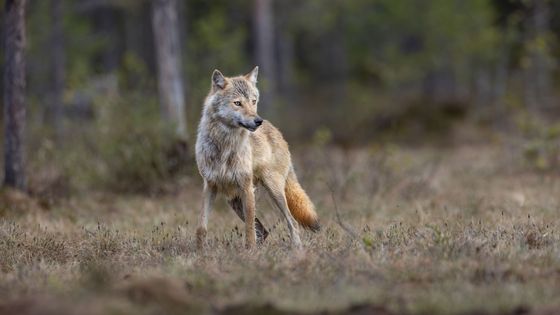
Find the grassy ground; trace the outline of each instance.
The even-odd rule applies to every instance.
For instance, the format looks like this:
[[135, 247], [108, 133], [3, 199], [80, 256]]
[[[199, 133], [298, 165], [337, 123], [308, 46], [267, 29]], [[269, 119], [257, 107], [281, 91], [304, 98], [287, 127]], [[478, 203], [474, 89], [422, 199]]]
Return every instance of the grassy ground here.
[[304, 252], [290, 250], [289, 234], [280, 216], [263, 197], [259, 199], [257, 215], [273, 231], [263, 246], [251, 253], [243, 249], [242, 223], [221, 201], [211, 217], [209, 228], [210, 246], [204, 253], [195, 249], [194, 233], [201, 195], [199, 177], [185, 178], [179, 182], [175, 193], [156, 196], [120, 195], [100, 192], [74, 195], [45, 210], [34, 201], [9, 191], [3, 192], [0, 225], [0, 313], [35, 314], [152, 314], [161, 313], [270, 314], [323, 312], [337, 314], [551, 314], [560, 309], [560, 198], [558, 175], [532, 171], [521, 160], [519, 152], [502, 142], [490, 145], [476, 144], [444, 149], [432, 148], [373, 147], [351, 150], [316, 148], [295, 151], [294, 158], [300, 179], [317, 206], [324, 228], [318, 233], [303, 232]]

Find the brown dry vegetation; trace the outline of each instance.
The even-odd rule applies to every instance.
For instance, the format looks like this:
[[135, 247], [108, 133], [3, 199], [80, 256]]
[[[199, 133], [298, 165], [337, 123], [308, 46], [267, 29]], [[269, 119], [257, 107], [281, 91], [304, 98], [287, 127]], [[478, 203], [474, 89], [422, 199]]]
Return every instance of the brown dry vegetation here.
[[256, 215], [273, 231], [265, 244], [257, 250], [248, 253], [243, 247], [242, 222], [221, 202], [211, 217], [209, 228], [210, 246], [205, 252], [195, 250], [194, 233], [200, 201], [200, 180], [195, 176], [179, 179], [177, 192], [154, 196], [111, 194], [105, 192], [73, 194], [50, 205], [48, 209], [11, 192], [4, 192], [0, 201], [4, 212], [0, 222], [0, 314], [152, 314], [165, 313], [282, 314], [286, 313], [363, 314], [552, 314], [560, 308], [560, 212], [560, 184], [557, 174], [531, 171], [523, 162], [520, 150], [504, 141], [497, 140], [490, 144], [474, 144], [451, 148], [382, 146], [347, 150], [319, 146], [293, 150], [299, 178], [316, 204], [324, 228], [318, 233], [303, 232], [304, 251], [296, 252], [290, 249], [289, 235], [279, 214], [261, 197]]

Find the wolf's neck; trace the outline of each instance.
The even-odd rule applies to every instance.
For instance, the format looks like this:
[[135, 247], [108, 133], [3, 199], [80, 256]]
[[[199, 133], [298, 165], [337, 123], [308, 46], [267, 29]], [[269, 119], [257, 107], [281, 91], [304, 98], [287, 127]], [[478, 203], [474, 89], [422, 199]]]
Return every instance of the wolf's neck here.
[[206, 126], [210, 128], [205, 129], [205, 136], [207, 137], [214, 143], [220, 147], [224, 148], [225, 147], [232, 149], [246, 145], [249, 139], [249, 132], [242, 128], [233, 128], [212, 117], [208, 115], [205, 117], [206, 121]]

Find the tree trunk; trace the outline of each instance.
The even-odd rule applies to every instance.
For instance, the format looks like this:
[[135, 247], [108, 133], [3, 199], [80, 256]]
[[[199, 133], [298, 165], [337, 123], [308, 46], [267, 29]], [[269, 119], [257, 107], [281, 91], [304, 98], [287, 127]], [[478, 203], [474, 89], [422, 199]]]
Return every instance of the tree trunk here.
[[176, 0], [154, 0], [152, 4], [153, 15], [152, 18], [157, 60], [158, 80], [159, 95], [162, 113], [163, 117], [175, 125], [177, 134], [180, 138], [187, 139], [187, 131], [184, 94], [183, 85], [183, 79], [181, 73], [181, 51], [179, 43], [178, 27], [177, 4]]
[[259, 68], [262, 69], [259, 78], [262, 78], [261, 92], [262, 98], [266, 103], [270, 102], [276, 91], [276, 67], [274, 55], [274, 28], [272, 0], [255, 0], [254, 7], [254, 20], [253, 22], [256, 41], [256, 58]]
[[478, 65], [474, 66], [475, 69], [474, 74], [474, 99], [475, 105], [479, 112], [485, 112], [488, 107], [492, 105], [492, 85], [491, 74], [489, 68], [486, 64], [478, 62]]
[[57, 142], [61, 140], [62, 136], [62, 122], [63, 96], [65, 84], [65, 52], [64, 48], [63, 11], [63, 0], [51, 0], [51, 37], [50, 42], [52, 86], [52, 94], [50, 108], [48, 115], [50, 123], [54, 131], [55, 138]]
[[505, 109], [505, 102], [504, 98], [506, 94], [509, 75], [508, 67], [509, 61], [510, 45], [504, 44], [505, 47], [499, 55], [499, 59], [496, 65], [494, 85], [493, 84], [492, 100], [498, 108], [500, 115], [504, 113]]
[[6, 12], [5, 25], [5, 66], [4, 89], [4, 109], [5, 141], [4, 145], [5, 165], [5, 172], [4, 185], [22, 190], [25, 189], [24, 156], [24, 150], [23, 146], [25, 122], [26, 118], [25, 97], [25, 61], [24, 57], [25, 35], [25, 15], [26, 0], [6, 0], [5, 5]]
[[550, 44], [547, 38], [550, 28], [549, 0], [533, 0], [530, 15], [526, 20], [525, 40], [529, 43], [527, 52], [529, 63], [524, 70], [524, 79], [525, 101], [528, 107], [540, 112], [546, 111], [552, 105], [551, 90], [551, 82], [553, 63], [550, 52]]
[[122, 21], [122, 16], [120, 11], [116, 7], [112, 7], [108, 5], [101, 5], [93, 8], [90, 14], [93, 18], [93, 25], [94, 31], [99, 37], [103, 39], [104, 44], [103, 48], [98, 57], [98, 61], [101, 69], [106, 73], [111, 73], [117, 70], [121, 63], [121, 58], [124, 52], [124, 42], [121, 40], [123, 37], [121, 25]]
[[5, 23], [3, 22], [5, 18], [5, 13], [3, 9], [4, 5], [1, 0], [0, 1], [0, 48], [1, 46], [0, 53], [0, 61], [1, 59], [0, 66], [0, 80], [0, 98], [3, 102], [4, 98], [4, 83], [5, 63], [5, 27]]
[[278, 58], [278, 87], [279, 93], [281, 93], [283, 97], [289, 97], [293, 95], [293, 90], [295, 77], [294, 70], [295, 56], [294, 41], [293, 36], [284, 29], [279, 29], [277, 38]]
[[548, 110], [551, 104], [551, 82], [553, 62], [550, 55], [550, 42], [546, 39], [550, 30], [550, 16], [548, 0], [535, 0], [534, 17], [535, 38], [539, 41], [544, 41], [545, 43], [543, 48], [540, 44], [535, 50], [534, 60], [535, 66], [535, 72], [536, 86], [539, 100], [543, 109]]

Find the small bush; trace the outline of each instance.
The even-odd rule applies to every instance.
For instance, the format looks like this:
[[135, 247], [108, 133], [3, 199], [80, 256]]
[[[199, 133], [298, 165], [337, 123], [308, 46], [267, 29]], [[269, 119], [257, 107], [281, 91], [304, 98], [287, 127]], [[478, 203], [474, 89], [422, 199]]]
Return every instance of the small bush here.
[[186, 142], [178, 138], [175, 134], [172, 126], [163, 122], [159, 112], [159, 106], [155, 100], [146, 100], [140, 96], [134, 96], [129, 99], [120, 99], [101, 108], [96, 125], [98, 137], [96, 141], [103, 171], [99, 179], [105, 187], [122, 192], [143, 192], [157, 190], [163, 181], [170, 179], [181, 173], [186, 167], [188, 160], [188, 150]]
[[539, 171], [556, 171], [560, 170], [560, 163], [559, 159], [560, 153], [560, 124], [556, 123], [548, 123], [536, 116], [526, 113], [517, 116], [516, 123], [526, 139], [523, 149], [523, 153], [525, 160], [529, 167]]
[[103, 93], [99, 92], [92, 99], [92, 115], [88, 117], [79, 117], [65, 121], [66, 135], [59, 141], [54, 141], [48, 128], [34, 128], [30, 130], [32, 141], [28, 147], [30, 154], [28, 169], [29, 193], [45, 208], [51, 208], [76, 193], [98, 189], [124, 193], [147, 193], [167, 191], [170, 182], [192, 168], [191, 152], [186, 141], [177, 137], [174, 127], [161, 119], [160, 107], [156, 97], [146, 93]]

